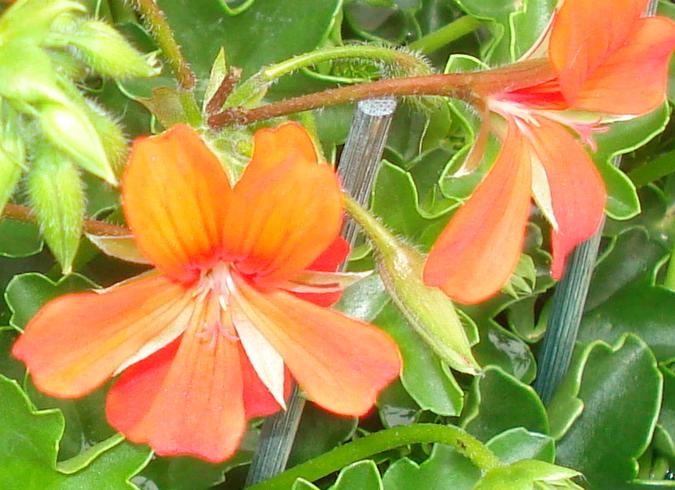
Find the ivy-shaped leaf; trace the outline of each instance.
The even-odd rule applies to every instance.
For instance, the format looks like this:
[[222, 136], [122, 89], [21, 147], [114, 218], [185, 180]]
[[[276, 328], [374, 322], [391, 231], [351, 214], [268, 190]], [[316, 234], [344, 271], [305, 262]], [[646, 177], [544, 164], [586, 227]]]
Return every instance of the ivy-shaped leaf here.
[[450, 370], [416, 333], [394, 305], [390, 304], [382, 312], [374, 322], [379, 325], [395, 339], [399, 346], [403, 360], [403, 369], [401, 375], [401, 382], [411, 396], [419, 405], [423, 409], [429, 410], [442, 415], [457, 415], [461, 412], [463, 404], [463, 393]]
[[82, 291], [96, 287], [96, 285], [84, 276], [74, 274], [64, 277], [56, 282], [39, 273], [26, 273], [14, 277], [8, 285], [5, 291], [5, 299], [12, 313], [10, 324], [16, 328], [21, 330], [40, 307], [50, 300], [64, 294]]
[[419, 464], [408, 458], [403, 458], [396, 461], [388, 468], [383, 477], [383, 481], [385, 490], [408, 490], [418, 488], [426, 490], [471, 490], [480, 477], [480, 470], [471, 461], [447, 445], [435, 444], [430, 455], [426, 460]]
[[64, 419], [59, 411], [51, 410], [36, 412], [16, 382], [0, 376], [0, 457], [4, 463], [0, 467], [0, 488], [20, 488], [24, 490], [42, 490], [47, 488], [57, 490], [72, 490], [86, 488], [100, 488], [133, 489], [138, 488], [129, 482], [130, 478], [138, 472], [148, 462], [150, 454], [147, 449], [123, 443], [119, 437], [112, 448], [95, 455], [89, 463], [71, 474], [62, 473], [57, 470], [56, 459], [59, 439], [64, 429]]
[[[574, 360], [575, 364], [568, 375], [573, 379], [563, 388], [568, 396], [572, 395], [580, 400], [583, 405], [583, 410], [566, 430], [557, 447], [557, 463], [580, 470], [592, 488], [610, 488], [619, 490], [631, 488], [630, 483], [638, 474], [637, 459], [648, 445], [658, 416], [662, 393], [662, 377], [657, 368], [654, 356], [646, 344], [634, 335], [626, 335], [614, 346], [598, 341], [591, 344]], [[551, 406], [564, 402], [558, 392], [552, 401]]]
[[660, 245], [649, 240], [643, 228], [633, 228], [618, 236], [612, 249], [599, 264], [594, 273], [588, 298], [588, 308], [582, 319], [579, 332], [579, 341], [589, 342], [599, 339], [613, 343], [626, 333], [633, 333], [648, 343], [658, 360], [666, 360], [675, 357], [675, 317], [672, 306], [675, 302], [675, 291], [655, 284], [653, 269], [667, 253]]
[[490, 366], [485, 369], [484, 376], [475, 378], [468, 396], [466, 409], [462, 416], [461, 427], [465, 429], [480, 440], [487, 440], [508, 429], [521, 427], [534, 432], [545, 434], [549, 433], [549, 423], [544, 405], [531, 387], [519, 381], [499, 368]]

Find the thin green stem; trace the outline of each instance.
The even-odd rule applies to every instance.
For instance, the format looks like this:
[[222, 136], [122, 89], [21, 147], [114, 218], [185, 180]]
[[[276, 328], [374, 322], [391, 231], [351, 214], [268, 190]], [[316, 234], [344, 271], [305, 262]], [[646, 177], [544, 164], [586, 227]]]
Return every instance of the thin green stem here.
[[671, 290], [675, 291], [675, 246], [672, 252], [670, 258], [669, 264], [666, 272], [666, 276], [664, 281], [663, 286]]
[[180, 88], [190, 91], [193, 90], [196, 84], [196, 78], [189, 65], [182, 54], [179, 46], [164, 14], [160, 9], [155, 0], [133, 0], [136, 8], [143, 17], [146, 24], [149, 30], [174, 72]]
[[646, 162], [642, 165], [629, 172], [628, 176], [634, 184], [638, 187], [651, 183], [665, 176], [675, 172], [675, 151], [670, 151]]
[[288, 490], [297, 478], [303, 478], [309, 481], [314, 481], [331, 474], [352, 463], [401, 446], [422, 443], [437, 443], [449, 445], [468, 458], [484, 473], [502, 464], [495, 454], [474, 437], [457, 427], [447, 425], [431, 424], [413, 424], [379, 431], [341, 446], [288, 470], [273, 478], [248, 488], [251, 490]]
[[479, 20], [471, 16], [464, 16], [441, 28], [428, 34], [408, 45], [410, 48], [421, 51], [426, 54], [431, 53], [477, 29], [482, 24]]
[[312, 66], [322, 62], [344, 59], [364, 59], [394, 65], [406, 73], [430, 73], [429, 67], [417, 57], [409, 53], [402, 51], [381, 46], [374, 46], [356, 44], [343, 46], [325, 48], [299, 55], [262, 70], [261, 75], [265, 80], [270, 81], [291, 73], [300, 69]]

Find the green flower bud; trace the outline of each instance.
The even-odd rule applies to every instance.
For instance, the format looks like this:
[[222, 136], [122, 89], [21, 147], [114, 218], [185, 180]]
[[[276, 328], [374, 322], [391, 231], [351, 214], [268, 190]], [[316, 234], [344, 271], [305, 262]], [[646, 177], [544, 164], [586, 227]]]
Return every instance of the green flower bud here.
[[140, 77], [144, 78], [159, 75], [160, 69], [155, 53], [144, 55], [131, 46], [127, 40], [115, 29], [102, 21], [93, 20], [81, 23], [75, 31], [56, 33], [49, 36], [49, 45], [70, 45], [77, 48], [88, 65], [102, 75], [118, 79]]
[[39, 118], [43, 132], [50, 143], [70, 157], [79, 165], [86, 170], [114, 185], [118, 183], [106, 154], [104, 146], [94, 126], [89, 119], [85, 110], [72, 104], [45, 103], [39, 107]]
[[40, 43], [51, 27], [56, 18], [63, 14], [70, 12], [86, 12], [85, 7], [76, 1], [64, 0], [17, 0], [0, 18], [0, 44], [13, 40], [19, 40]]
[[21, 134], [19, 117], [9, 106], [7, 102], [0, 101], [0, 214], [11, 196], [20, 178], [25, 162], [26, 155], [24, 142]]
[[119, 175], [125, 163], [128, 152], [128, 141], [124, 134], [120, 125], [114, 120], [112, 116], [99, 106], [92, 102], [88, 102], [88, 109], [87, 113], [90, 121], [97, 132], [99, 136], [107, 157], [115, 174]]
[[381, 224], [369, 213], [350, 198], [345, 195], [345, 206], [351, 215], [361, 226], [376, 249], [376, 260], [379, 273], [388, 291], [396, 304], [420, 336], [449, 366], [458, 371], [474, 375], [480, 373], [481, 369], [471, 352], [471, 342], [451, 301], [440, 289], [426, 286], [422, 281], [423, 258], [415, 249], [403, 243]]
[[64, 102], [68, 99], [59, 88], [52, 63], [50, 58], [41, 48], [22, 42], [11, 42], [0, 46], [0, 97], [17, 100], [27, 103], [32, 104], [48, 100]]
[[28, 194], [46, 242], [62, 268], [64, 274], [69, 274], [72, 270], [72, 264], [77, 251], [82, 230], [85, 206], [85, 197], [77, 167], [70, 159], [49, 145], [42, 145], [36, 153], [27, 180]]

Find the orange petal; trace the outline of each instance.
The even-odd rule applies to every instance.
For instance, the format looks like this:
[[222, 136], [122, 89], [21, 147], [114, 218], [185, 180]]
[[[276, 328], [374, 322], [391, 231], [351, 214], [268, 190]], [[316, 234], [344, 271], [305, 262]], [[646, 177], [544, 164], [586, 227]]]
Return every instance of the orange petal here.
[[497, 293], [507, 282], [518, 262], [523, 244], [530, 203], [531, 170], [530, 157], [524, 138], [513, 121], [509, 121], [508, 133], [493, 167], [485, 179], [481, 182], [467, 202], [458, 210], [433, 246], [424, 267], [424, 281], [429, 285], [439, 287], [452, 298], [463, 303], [478, 303]]
[[191, 455], [213, 462], [223, 461], [235, 453], [246, 428], [239, 345], [222, 335], [216, 335], [213, 342], [196, 335], [201, 321], [196, 321], [181, 339], [179, 347], [171, 346], [126, 370], [109, 392], [106, 409], [109, 423], [133, 442], [149, 444], [159, 456]]
[[152, 275], [136, 279], [99, 293], [92, 292], [64, 295], [50, 302], [35, 315], [13, 347], [13, 355], [26, 363], [35, 384], [42, 391], [54, 397], [79, 397], [95, 389], [109, 379], [120, 366], [143, 350], [148, 355], [161, 348], [179, 335], [184, 329], [191, 311], [191, 294], [182, 287], [158, 275]]
[[[270, 286], [292, 277], [312, 264], [333, 242], [338, 235], [342, 220], [342, 204], [338, 181], [332, 168], [306, 159], [308, 150], [302, 142], [311, 141], [302, 127], [295, 124], [287, 124], [278, 129], [276, 134], [267, 129], [260, 138], [256, 135], [256, 154], [235, 189], [236, 204], [229, 215], [224, 228], [224, 241], [228, 256], [242, 273], [255, 277], [259, 284]], [[279, 134], [290, 142], [299, 142], [300, 147], [290, 146], [284, 141], [280, 141]], [[268, 145], [280, 145], [271, 149]]]
[[566, 258], [577, 245], [591, 236], [599, 227], [603, 218], [606, 199], [606, 193], [603, 180], [588, 154], [578, 141], [561, 125], [539, 118], [539, 127], [531, 126], [530, 131], [533, 145], [532, 150], [544, 167], [551, 192], [553, 210], [559, 230], [552, 230], [552, 250], [553, 254], [552, 275], [557, 280], [563, 275]]
[[177, 280], [187, 282], [194, 280], [199, 274], [199, 268], [212, 264], [221, 248], [221, 229], [224, 222], [232, 191], [228, 180], [217, 158], [192, 128], [184, 125], [179, 125], [158, 136], [138, 139], [134, 142], [127, 169], [123, 180], [122, 193], [125, 215], [141, 252], [164, 273]]
[[[244, 351], [240, 348], [240, 354], [244, 391], [244, 401], [246, 417], [251, 418], [271, 415], [279, 411], [281, 408], [265, 385], [259, 378]], [[285, 400], [289, 397], [292, 385], [292, 377], [286, 369], [285, 375], [284, 394]]]
[[664, 102], [667, 88], [669, 60], [671, 53], [675, 47], [675, 22], [665, 17], [642, 18], [637, 22], [635, 31], [626, 39], [625, 45], [613, 52], [601, 66], [583, 83], [574, 102], [574, 108], [611, 114], [636, 115], [646, 113], [656, 108]]
[[[349, 243], [339, 235], [334, 241], [307, 269], [315, 271], [325, 271], [329, 272], [336, 271], [342, 262], [344, 262], [349, 253], [350, 249]], [[331, 306], [338, 302], [342, 294], [341, 292], [331, 292], [327, 293], [295, 293], [296, 296], [306, 301], [309, 301], [320, 306]]]
[[286, 161], [290, 155], [297, 155], [297, 159], [307, 165], [315, 164], [319, 159], [312, 139], [305, 128], [297, 122], [286, 122], [275, 128], [264, 128], [257, 131], [254, 135], [254, 149], [252, 158], [246, 169], [247, 178], [253, 182], [265, 177], [271, 171]]
[[282, 356], [293, 376], [311, 400], [326, 409], [339, 414], [356, 416], [365, 414], [373, 405], [380, 391], [398, 376], [401, 364], [397, 346], [388, 335], [371, 325], [349, 318], [334, 311], [316, 306], [283, 292], [262, 293], [236, 274], [232, 274], [235, 286], [229, 301], [234, 301]]
[[549, 49], [549, 59], [558, 72], [562, 91], [569, 103], [574, 104], [577, 95], [584, 83], [594, 71], [604, 64], [612, 53], [623, 46], [635, 28], [636, 23], [644, 10], [649, 0], [565, 0], [556, 15], [553, 24]]

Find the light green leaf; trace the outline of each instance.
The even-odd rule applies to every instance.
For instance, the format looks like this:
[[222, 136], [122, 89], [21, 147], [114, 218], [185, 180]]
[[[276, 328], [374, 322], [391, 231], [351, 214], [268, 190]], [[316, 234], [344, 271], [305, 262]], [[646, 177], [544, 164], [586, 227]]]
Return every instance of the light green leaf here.
[[466, 409], [462, 415], [461, 426], [481, 440], [487, 440], [508, 429], [522, 427], [530, 431], [546, 434], [550, 431], [547, 414], [542, 402], [532, 388], [513, 377], [497, 367], [490, 366], [485, 369], [484, 376], [475, 378], [468, 396]]
[[403, 369], [401, 375], [401, 382], [411, 396], [422, 409], [429, 410], [442, 415], [457, 415], [461, 412], [463, 404], [463, 393], [454, 378], [449, 368], [439, 358], [422, 340], [415, 332], [394, 305], [388, 305], [374, 322], [379, 325], [395, 339], [399, 346], [403, 360]]
[[632, 480], [638, 475], [637, 458], [645, 450], [651, 438], [661, 403], [663, 381], [653, 355], [645, 343], [633, 335], [626, 335], [614, 347], [599, 341], [591, 344], [575, 362], [583, 365], [582, 377], [576, 378], [580, 368], [572, 369], [572, 375], [578, 383], [572, 383], [578, 389], [577, 396], [583, 403], [583, 411], [567, 430], [557, 446], [557, 463], [580, 470], [592, 488], [628, 489]]

